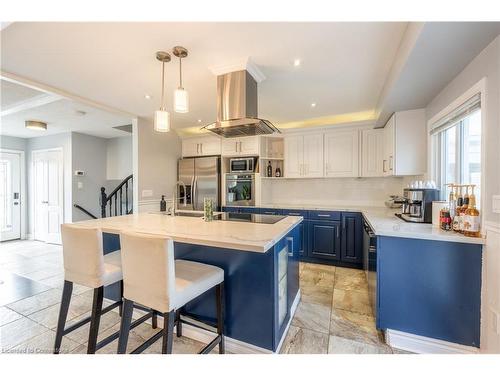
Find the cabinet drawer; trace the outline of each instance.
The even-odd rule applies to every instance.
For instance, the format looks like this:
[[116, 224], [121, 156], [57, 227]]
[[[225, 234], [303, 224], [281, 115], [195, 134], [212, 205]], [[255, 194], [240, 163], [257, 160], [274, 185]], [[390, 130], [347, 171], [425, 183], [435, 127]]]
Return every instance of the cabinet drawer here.
[[261, 214], [272, 215], [281, 215], [283, 214], [283, 210], [279, 209], [267, 208], [261, 208], [259, 213]]
[[284, 209], [283, 211], [282, 209], [282, 214], [286, 216], [302, 216], [304, 219], [308, 219], [308, 211], [306, 210], [298, 210], [288, 209]]
[[336, 220], [340, 221], [341, 216], [341, 212], [315, 210], [311, 210], [310, 212], [309, 210], [309, 219], [314, 220]]

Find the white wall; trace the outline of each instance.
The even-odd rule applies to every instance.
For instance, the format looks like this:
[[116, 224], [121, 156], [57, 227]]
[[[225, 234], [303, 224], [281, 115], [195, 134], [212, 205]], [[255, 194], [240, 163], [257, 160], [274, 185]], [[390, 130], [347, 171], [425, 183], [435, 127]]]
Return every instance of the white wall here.
[[131, 174], [133, 169], [132, 162], [132, 136], [127, 136], [121, 137], [107, 139], [107, 165], [106, 176], [107, 180], [118, 180], [120, 181]]
[[492, 212], [492, 195], [500, 194], [500, 154], [498, 145], [500, 144], [500, 35], [489, 45], [431, 101], [427, 108], [427, 119], [432, 118], [454, 100], [483, 78], [486, 77], [486, 98], [482, 112], [485, 119], [484, 140], [485, 164], [483, 168], [485, 183], [483, 190], [484, 201], [482, 205], [487, 239], [487, 243], [483, 250], [483, 264], [481, 340], [481, 351], [491, 353], [500, 353], [500, 336], [495, 329], [497, 316], [500, 316], [500, 214]]
[[[156, 207], [162, 196], [171, 197], [174, 191], [174, 186], [177, 180], [177, 162], [181, 155], [181, 140], [174, 130], [167, 133], [160, 133], [154, 131], [152, 122], [143, 118], [139, 118], [133, 121], [133, 148], [135, 148], [133, 164], [134, 164], [134, 179], [137, 175], [136, 181], [134, 181], [134, 204], [138, 204], [134, 208], [135, 212], [143, 210], [139, 206]], [[150, 197], [143, 196], [144, 190], [150, 190], [152, 194]]]
[[387, 177], [383, 178], [334, 178], [302, 179], [262, 180], [262, 199], [261, 204], [302, 204], [337, 205], [342, 206], [346, 205], [363, 206], [383, 206], [385, 200], [389, 199], [389, 195], [402, 195], [404, 189], [410, 180], [417, 179], [416, 177]]
[[[100, 189], [106, 182], [107, 148], [107, 139], [74, 132], [71, 133], [72, 143], [72, 202], [81, 206], [96, 216], [100, 218], [100, 207], [99, 203]], [[73, 207], [72, 221], [88, 220], [90, 217], [78, 209]], [[75, 176], [74, 173], [77, 169], [85, 172], [85, 176]], [[81, 183], [81, 188], [78, 187], [78, 183]]]

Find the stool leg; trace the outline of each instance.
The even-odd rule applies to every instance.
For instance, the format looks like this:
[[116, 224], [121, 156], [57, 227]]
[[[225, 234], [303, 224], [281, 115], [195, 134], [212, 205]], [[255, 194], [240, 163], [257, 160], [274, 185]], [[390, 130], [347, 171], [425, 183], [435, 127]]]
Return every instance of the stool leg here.
[[123, 307], [123, 312], [121, 320], [117, 354], [125, 354], [127, 346], [129, 333], [132, 319], [133, 309], [133, 301], [124, 298]]
[[122, 316], [123, 308], [123, 288], [124, 290], [123, 284], [123, 280], [121, 280], [120, 283], [120, 292], [121, 304], [119, 306], [119, 314], [120, 318]]
[[225, 354], [225, 349], [224, 326], [224, 313], [225, 309], [224, 296], [224, 282], [223, 282], [216, 286], [217, 311], [217, 332], [221, 338], [219, 345], [219, 354]]
[[97, 339], [102, 309], [104, 288], [103, 286], [94, 289], [93, 303], [92, 307], [90, 327], [89, 334], [87, 354], [94, 354], [96, 350]]
[[181, 323], [180, 317], [181, 309], [178, 309], [176, 312], [176, 333], [177, 337], [181, 337], [182, 335], [182, 321]]
[[158, 325], [157, 322], [157, 314], [155, 310], [152, 310], [152, 328], [155, 329], [156, 329]]
[[68, 312], [70, 304], [71, 296], [73, 288], [73, 283], [69, 281], [65, 280], [63, 290], [62, 297], [59, 314], [55, 341], [53, 354], [58, 354], [59, 353], [62, 340]]
[[175, 311], [173, 310], [163, 314], [164, 324], [163, 335], [162, 350], [162, 354], [172, 354], [173, 338], [173, 330], [175, 319]]

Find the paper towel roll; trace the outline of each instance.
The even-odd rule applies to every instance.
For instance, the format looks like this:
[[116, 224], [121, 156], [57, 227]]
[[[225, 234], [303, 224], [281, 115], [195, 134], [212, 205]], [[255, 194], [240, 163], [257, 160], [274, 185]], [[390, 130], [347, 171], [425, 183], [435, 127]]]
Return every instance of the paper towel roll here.
[[440, 227], [440, 210], [443, 208], [448, 206], [448, 205], [447, 201], [433, 201], [432, 204], [432, 225], [438, 227]]

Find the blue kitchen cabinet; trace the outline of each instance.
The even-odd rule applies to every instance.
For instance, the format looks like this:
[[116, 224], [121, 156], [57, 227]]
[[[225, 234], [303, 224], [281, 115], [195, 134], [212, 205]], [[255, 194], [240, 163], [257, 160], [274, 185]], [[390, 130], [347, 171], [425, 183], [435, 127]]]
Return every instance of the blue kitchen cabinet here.
[[342, 262], [354, 263], [361, 264], [363, 259], [363, 222], [362, 215], [358, 213], [345, 212], [341, 214], [342, 222], [341, 245], [341, 258]]
[[307, 253], [309, 258], [315, 258], [333, 260], [340, 260], [341, 256], [340, 252], [341, 248], [341, 228], [340, 221], [314, 220], [310, 220], [307, 226], [308, 228], [308, 240], [309, 244]]
[[221, 208], [223, 212], [236, 213], [259, 213], [259, 208], [255, 207], [241, 207], [229, 206], [225, 206]]
[[307, 241], [308, 235], [307, 237], [308, 232], [307, 227], [308, 229], [308, 220], [307, 222], [308, 214], [308, 210], [294, 210], [284, 209], [282, 214], [286, 216], [302, 216], [304, 220], [300, 223], [298, 227], [300, 232], [300, 240], [298, 252], [299, 257], [302, 258], [307, 257], [307, 249], [308, 245]]

